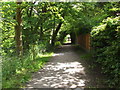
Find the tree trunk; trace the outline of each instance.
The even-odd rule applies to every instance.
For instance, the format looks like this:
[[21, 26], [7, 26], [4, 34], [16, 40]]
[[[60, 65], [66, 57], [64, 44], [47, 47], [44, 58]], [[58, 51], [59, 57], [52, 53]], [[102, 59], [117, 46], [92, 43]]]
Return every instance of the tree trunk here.
[[[56, 39], [57, 34], [59, 31], [61, 27], [63, 22], [60, 22], [57, 27], [56, 30], [53, 30], [52, 41], [51, 42], [52, 46], [54, 46]], [[65, 11], [62, 15], [63, 19], [64, 17], [66, 12]], [[55, 25], [55, 22], [54, 23]]]
[[64, 43], [64, 39], [68, 33], [66, 32], [68, 31], [64, 31], [60, 33], [59, 39], [58, 39], [61, 43], [62, 45]]
[[43, 25], [41, 21], [40, 33], [39, 36], [40, 34], [40, 42], [42, 40], [43, 42], [43, 26], [41, 25]]
[[21, 12], [21, 8], [18, 6], [23, 2], [17, 2], [18, 8], [17, 6], [16, 13], [16, 19], [17, 23], [15, 27], [15, 37], [16, 45], [16, 49], [17, 55], [21, 57], [23, 55], [23, 51], [22, 40], [22, 30], [21, 23], [22, 21], [21, 16], [22, 16]]
[[57, 34], [61, 27], [62, 23], [63, 22], [60, 22], [57, 27], [55, 31], [53, 31], [52, 40], [51, 44], [53, 45], [51, 46], [54, 46], [56, 39]]
[[[29, 39], [31, 36], [30, 37], [29, 33], [25, 33], [26, 40], [25, 41], [25, 49], [28, 49], [28, 51], [30, 47], [29, 46], [30, 42], [31, 43]], [[29, 9], [28, 7], [27, 14], [28, 18], [31, 18], [33, 9], [33, 7], [32, 5]], [[27, 28], [27, 31], [30, 32], [32, 31], [33, 27], [32, 27], [31, 22], [32, 21], [28, 21], [28, 22], [31, 26], [31, 27]]]

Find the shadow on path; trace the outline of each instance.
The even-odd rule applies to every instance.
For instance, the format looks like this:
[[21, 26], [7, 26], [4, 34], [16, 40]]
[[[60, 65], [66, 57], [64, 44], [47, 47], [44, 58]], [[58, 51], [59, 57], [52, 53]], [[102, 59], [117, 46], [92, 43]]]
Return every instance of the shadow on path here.
[[[73, 46], [69, 45], [65, 45], [63, 46], [57, 50], [56, 51], [55, 53], [48, 63], [41, 69], [36, 73], [33, 76], [32, 80], [27, 83], [26, 87], [29, 88], [76, 88], [93, 87], [103, 87], [98, 85], [97, 84], [95, 80], [94, 82], [95, 78], [94, 80], [95, 77], [90, 75], [90, 71], [89, 73], [87, 69], [86, 70], [86, 65], [88, 65], [84, 63], [80, 57], [83, 53], [77, 53], [76, 51], [77, 49]], [[90, 86], [93, 85], [94, 83], [94, 86]]]

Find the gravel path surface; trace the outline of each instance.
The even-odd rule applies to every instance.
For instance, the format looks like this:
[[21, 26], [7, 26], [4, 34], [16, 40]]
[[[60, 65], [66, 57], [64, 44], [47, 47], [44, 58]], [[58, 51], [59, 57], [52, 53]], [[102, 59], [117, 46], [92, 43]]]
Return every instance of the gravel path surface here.
[[[33, 76], [32, 80], [27, 83], [26, 87], [29, 88], [76, 88], [93, 87], [102, 87], [100, 83], [100, 86], [97, 85], [97, 82], [95, 77], [97, 77], [96, 75], [92, 76], [90, 76], [94, 74], [92, 73], [91, 75], [86, 69], [85, 64], [80, 57], [80, 54], [77, 53], [74, 46], [69, 45], [65, 45], [61, 47], [63, 48], [58, 49], [48, 63], [41, 69], [36, 73]], [[94, 86], [91, 85], [95, 84], [94, 85]]]

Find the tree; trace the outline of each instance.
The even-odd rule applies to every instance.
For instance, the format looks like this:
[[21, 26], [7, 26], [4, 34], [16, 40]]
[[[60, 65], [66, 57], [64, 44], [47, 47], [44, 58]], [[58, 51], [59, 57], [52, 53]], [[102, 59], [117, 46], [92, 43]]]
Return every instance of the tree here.
[[21, 12], [22, 10], [20, 6], [22, 2], [16, 2], [17, 4], [16, 14], [16, 18], [15, 18], [17, 22], [16, 26], [15, 27], [15, 35], [16, 47], [16, 51], [19, 56], [22, 56], [23, 55], [23, 51], [22, 38], [22, 29], [21, 25], [22, 21], [22, 17], [21, 19], [22, 13]]
[[[53, 33], [51, 41], [53, 43], [51, 43], [53, 47], [54, 45], [55, 44], [57, 35], [60, 30], [61, 27], [64, 21], [65, 16], [67, 16], [67, 14], [69, 11], [68, 12], [68, 7], [71, 8], [70, 5], [72, 4], [68, 3], [60, 3], [60, 4], [59, 6], [59, 2], [58, 5], [57, 5], [59, 9], [60, 10], [62, 11], [55, 11], [59, 13], [57, 15], [61, 14], [60, 15], [58, 18], [59, 22], [56, 28], [56, 30], [54, 27], [53, 32]], [[55, 18], [55, 14], [54, 14], [54, 18]], [[54, 13], [55, 13], [56, 12], [52, 12]]]

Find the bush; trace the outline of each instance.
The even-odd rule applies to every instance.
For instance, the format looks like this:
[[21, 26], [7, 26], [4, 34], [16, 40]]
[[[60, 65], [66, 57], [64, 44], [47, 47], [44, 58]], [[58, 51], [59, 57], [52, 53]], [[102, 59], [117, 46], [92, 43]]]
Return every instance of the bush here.
[[56, 41], [58, 42], [55, 42], [55, 46], [57, 47], [62, 45], [60, 41]]
[[108, 81], [111, 87], [114, 86], [120, 86], [120, 55], [119, 57], [120, 51], [120, 20], [119, 22], [120, 18], [120, 17], [115, 17], [117, 18], [108, 18], [101, 23], [102, 24], [98, 26], [93, 28], [93, 30], [91, 32], [91, 45], [93, 49], [94, 53], [94, 57], [96, 60], [96, 62], [100, 63], [102, 66], [103, 73], [104, 73], [109, 76], [109, 81]]

